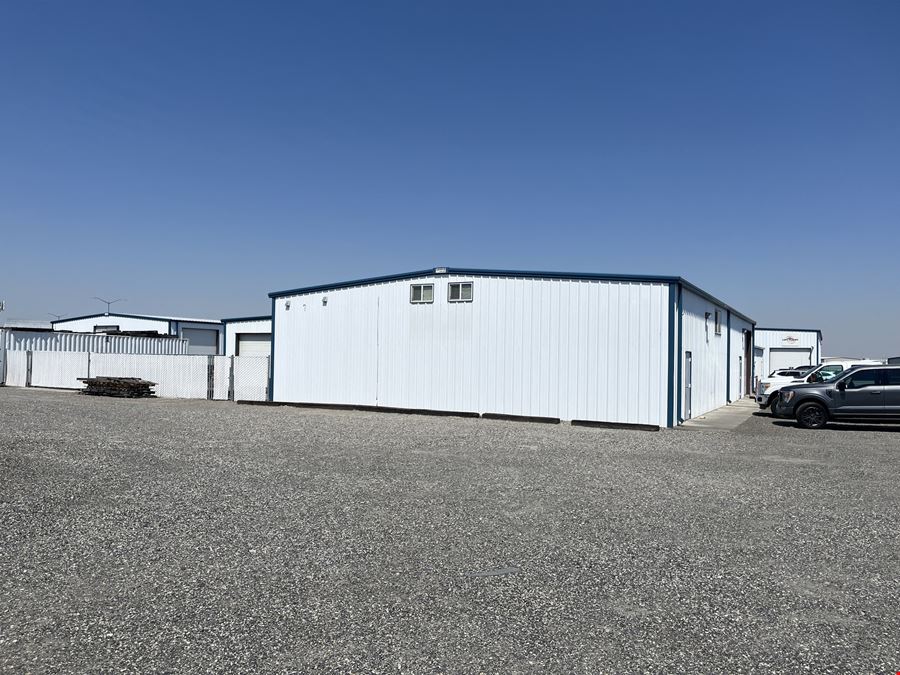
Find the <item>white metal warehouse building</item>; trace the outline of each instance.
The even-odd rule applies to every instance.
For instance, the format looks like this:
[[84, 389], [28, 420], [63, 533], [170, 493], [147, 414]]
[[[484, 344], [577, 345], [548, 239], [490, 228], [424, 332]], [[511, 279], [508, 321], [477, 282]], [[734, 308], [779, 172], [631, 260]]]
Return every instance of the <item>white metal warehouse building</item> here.
[[271, 315], [262, 316], [227, 318], [222, 320], [224, 327], [225, 356], [269, 356], [271, 352]]
[[700, 415], [751, 392], [754, 321], [680, 277], [557, 273], [444, 268], [435, 269], [271, 293], [273, 334], [270, 397], [275, 402], [346, 405], [551, 418], [576, 421], [674, 426], [684, 419]]
[[188, 341], [187, 353], [197, 355], [218, 355], [224, 353], [224, 328], [222, 322], [218, 320], [185, 318], [114, 313], [109, 312], [62, 319], [52, 322], [52, 326], [55, 331], [67, 331], [92, 333], [149, 331], [164, 335], [173, 335]]
[[821, 359], [822, 333], [817, 329], [761, 328], [756, 328], [754, 343], [755, 368], [757, 376], [764, 377], [779, 369], [791, 368], [803, 365], [817, 365]]

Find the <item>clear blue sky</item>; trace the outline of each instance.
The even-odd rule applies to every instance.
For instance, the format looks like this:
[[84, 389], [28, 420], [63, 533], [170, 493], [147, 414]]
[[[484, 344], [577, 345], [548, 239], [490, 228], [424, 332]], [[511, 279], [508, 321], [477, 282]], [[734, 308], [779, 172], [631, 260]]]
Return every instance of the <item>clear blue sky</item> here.
[[821, 327], [827, 354], [900, 355], [900, 2], [545, 2], [204, 2], [200, 1], [1, 2], [0, 7], [0, 292], [9, 309], [1, 318], [48, 318], [46, 312], [75, 315], [103, 308], [90, 296], [125, 297], [121, 311], [220, 317], [268, 312], [268, 291], [439, 265], [682, 275], [756, 318], [759, 324]]

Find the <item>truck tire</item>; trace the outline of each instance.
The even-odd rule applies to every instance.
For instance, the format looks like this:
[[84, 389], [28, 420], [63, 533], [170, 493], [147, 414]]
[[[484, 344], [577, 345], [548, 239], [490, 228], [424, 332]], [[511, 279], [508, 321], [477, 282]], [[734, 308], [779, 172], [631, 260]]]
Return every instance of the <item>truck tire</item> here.
[[820, 429], [826, 426], [828, 419], [828, 413], [824, 406], [818, 403], [811, 402], [800, 405], [797, 409], [795, 415], [798, 425], [806, 429]]

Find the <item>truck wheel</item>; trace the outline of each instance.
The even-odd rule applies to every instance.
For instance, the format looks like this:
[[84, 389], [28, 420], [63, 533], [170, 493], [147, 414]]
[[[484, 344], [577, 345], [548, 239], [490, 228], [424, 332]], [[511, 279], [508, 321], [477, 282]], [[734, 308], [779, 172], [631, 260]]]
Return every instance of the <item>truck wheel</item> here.
[[796, 420], [801, 427], [807, 429], [821, 429], [827, 424], [828, 418], [827, 412], [823, 406], [817, 403], [808, 403], [800, 406], [796, 412]]

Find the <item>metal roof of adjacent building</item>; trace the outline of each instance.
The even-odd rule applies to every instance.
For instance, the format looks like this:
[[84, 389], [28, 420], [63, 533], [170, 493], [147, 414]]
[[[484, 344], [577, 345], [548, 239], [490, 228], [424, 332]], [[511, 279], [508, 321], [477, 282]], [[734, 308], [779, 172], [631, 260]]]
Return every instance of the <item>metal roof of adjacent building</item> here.
[[97, 313], [72, 317], [68, 317], [51, 322], [52, 325], [78, 320], [93, 318], [113, 317], [143, 319], [176, 322], [204, 323], [213, 324], [220, 324], [223, 322], [218, 319], [209, 319], [177, 317], [154, 315], [136, 314], [111, 312], [107, 313], [101, 312]]

